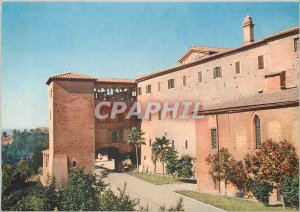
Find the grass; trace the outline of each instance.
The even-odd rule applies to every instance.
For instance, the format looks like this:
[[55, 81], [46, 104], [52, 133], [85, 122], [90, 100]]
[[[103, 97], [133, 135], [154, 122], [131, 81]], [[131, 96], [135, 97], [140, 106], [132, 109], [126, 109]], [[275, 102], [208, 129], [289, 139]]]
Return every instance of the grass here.
[[179, 183], [183, 183], [179, 179], [168, 176], [164, 176], [156, 174], [144, 173], [130, 172], [132, 173], [127, 173], [130, 175], [142, 180], [156, 185], [170, 184]]
[[247, 200], [238, 199], [233, 197], [228, 197], [210, 194], [207, 194], [193, 191], [181, 190], [182, 191], [177, 191], [175, 192], [191, 198], [202, 202], [225, 210], [228, 211], [296, 211], [296, 209], [291, 208], [287, 208], [284, 210], [281, 205], [275, 205], [267, 207], [260, 203], [255, 202]]

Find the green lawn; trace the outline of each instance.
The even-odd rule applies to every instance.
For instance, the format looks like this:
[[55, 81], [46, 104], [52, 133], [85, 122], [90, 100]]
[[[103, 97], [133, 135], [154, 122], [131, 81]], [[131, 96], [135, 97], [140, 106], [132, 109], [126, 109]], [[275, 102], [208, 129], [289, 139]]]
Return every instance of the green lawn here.
[[165, 175], [165, 176], [155, 174], [143, 173], [132, 172], [130, 173], [126, 173], [137, 178], [153, 184], [158, 185], [168, 184], [181, 183], [181, 181], [179, 179], [168, 176]]
[[275, 206], [265, 207], [263, 204], [251, 201], [238, 199], [232, 197], [228, 197], [209, 194], [202, 193], [198, 192], [183, 190], [175, 192], [183, 195], [213, 206], [229, 211], [296, 211], [296, 209], [288, 208], [284, 210], [283, 209], [281, 205]]

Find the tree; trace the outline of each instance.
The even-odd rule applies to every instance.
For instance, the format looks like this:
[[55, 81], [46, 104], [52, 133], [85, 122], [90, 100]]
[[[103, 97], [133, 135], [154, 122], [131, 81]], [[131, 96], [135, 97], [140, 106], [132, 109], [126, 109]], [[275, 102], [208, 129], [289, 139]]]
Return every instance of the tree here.
[[178, 153], [174, 148], [170, 148], [168, 149], [167, 149], [165, 157], [166, 165], [166, 170], [167, 174], [172, 175], [174, 178], [178, 173], [177, 174], [178, 162]]
[[3, 137], [7, 137], [8, 136], [6, 131], [5, 131], [2, 133]]
[[156, 138], [156, 141], [153, 143], [152, 148], [152, 152], [153, 158], [160, 159], [161, 163], [162, 161], [163, 171], [163, 175], [164, 173], [164, 165], [166, 161], [166, 154], [169, 148], [170, 141], [164, 136], [160, 138]]
[[184, 155], [178, 160], [177, 165], [177, 167], [176, 168], [178, 173], [178, 177], [191, 178], [193, 175], [194, 177], [193, 167], [193, 163], [195, 159], [192, 157], [188, 155]]
[[107, 173], [103, 173], [102, 175], [93, 175], [89, 173], [85, 173], [85, 170], [82, 168], [77, 168], [70, 174], [67, 186], [63, 191], [63, 210], [70, 211], [86, 210], [84, 211], [93, 210], [99, 210], [99, 197], [104, 189], [105, 189], [106, 185], [103, 180], [107, 175]]
[[138, 129], [134, 127], [133, 127], [131, 131], [130, 131], [127, 136], [128, 139], [128, 143], [131, 143], [135, 145], [136, 155], [137, 171], [138, 172], [139, 172], [139, 168], [138, 153], [138, 147], [139, 149], [141, 145], [145, 145], [146, 144], [145, 142], [145, 138], [143, 138], [143, 136], [145, 133]]
[[40, 200], [40, 206], [42, 211], [54, 211], [55, 209], [60, 210], [62, 209], [62, 192], [56, 190], [56, 183], [55, 178], [52, 178], [52, 180], [49, 176], [48, 179], [46, 186], [40, 185], [38, 186], [36, 190], [37, 196]]
[[[259, 184], [268, 183], [273, 188], [279, 189], [281, 185], [286, 177], [292, 177], [296, 175], [299, 171], [299, 167], [298, 158], [295, 149], [292, 144], [291, 144], [285, 140], [279, 142], [275, 142], [271, 139], [262, 143], [261, 148], [255, 151], [254, 153], [246, 155], [244, 159], [245, 167], [245, 172], [248, 178], [255, 182]], [[283, 198], [283, 207], [285, 204]]]
[[273, 188], [272, 184], [266, 181], [257, 181], [253, 180], [250, 184], [250, 189], [252, 193], [256, 198], [259, 202], [261, 202], [266, 206], [270, 205], [269, 204], [269, 198], [273, 189]]
[[232, 161], [232, 165], [229, 176], [230, 176], [229, 180], [233, 185], [237, 187], [239, 191], [238, 192], [239, 197], [243, 197], [245, 193], [249, 191], [249, 181], [245, 172], [244, 165], [242, 161], [236, 161], [238, 162]]
[[227, 185], [229, 181], [231, 176], [230, 175], [233, 165], [234, 167], [235, 160], [231, 154], [230, 155], [229, 150], [223, 147], [220, 150], [217, 154], [211, 155], [208, 156], [206, 160], [210, 166], [209, 172], [213, 179], [214, 180], [220, 181], [224, 181], [225, 185], [225, 196], [227, 196]]

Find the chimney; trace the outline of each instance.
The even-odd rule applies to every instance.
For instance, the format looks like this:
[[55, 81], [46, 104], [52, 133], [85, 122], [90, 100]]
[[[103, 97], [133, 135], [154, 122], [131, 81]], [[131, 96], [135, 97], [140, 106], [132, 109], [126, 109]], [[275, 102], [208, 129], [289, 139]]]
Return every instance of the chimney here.
[[252, 18], [250, 16], [246, 16], [244, 19], [243, 24], [244, 43], [245, 45], [248, 44], [249, 44], [254, 41], [254, 24]]

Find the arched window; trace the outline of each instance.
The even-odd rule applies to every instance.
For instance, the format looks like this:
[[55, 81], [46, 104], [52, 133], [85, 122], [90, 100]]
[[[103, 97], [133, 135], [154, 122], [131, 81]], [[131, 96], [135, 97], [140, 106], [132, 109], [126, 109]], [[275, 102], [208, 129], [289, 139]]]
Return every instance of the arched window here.
[[188, 140], [186, 140], [185, 143], [185, 149], [188, 149]]
[[255, 135], [255, 139], [256, 149], [259, 149], [261, 146], [261, 131], [260, 120], [258, 116], [256, 114], [254, 118]]
[[174, 140], [172, 140], [172, 148], [174, 148]]
[[152, 140], [150, 138], [149, 142], [149, 146], [152, 146]]
[[72, 164], [73, 167], [76, 167], [77, 163], [76, 165], [76, 161], [73, 161]]

